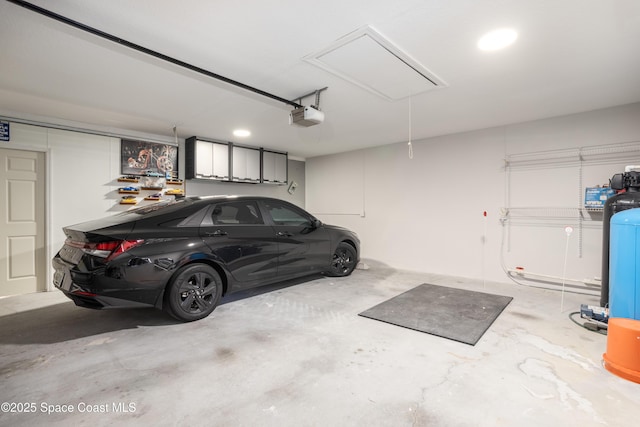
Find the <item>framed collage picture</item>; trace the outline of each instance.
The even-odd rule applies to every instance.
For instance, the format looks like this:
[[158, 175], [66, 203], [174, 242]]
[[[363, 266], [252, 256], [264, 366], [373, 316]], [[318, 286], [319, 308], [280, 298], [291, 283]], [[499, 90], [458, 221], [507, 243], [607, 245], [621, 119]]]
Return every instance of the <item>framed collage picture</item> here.
[[121, 173], [124, 175], [136, 175], [177, 176], [178, 170], [178, 147], [173, 145], [135, 140], [131, 140], [121, 139]]

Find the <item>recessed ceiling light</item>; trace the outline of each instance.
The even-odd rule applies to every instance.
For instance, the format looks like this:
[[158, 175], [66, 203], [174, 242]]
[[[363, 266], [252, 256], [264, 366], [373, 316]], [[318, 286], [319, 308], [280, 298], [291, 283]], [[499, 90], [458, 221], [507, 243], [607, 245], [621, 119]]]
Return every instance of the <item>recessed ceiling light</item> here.
[[480, 50], [489, 51], [498, 50], [506, 47], [514, 43], [518, 36], [518, 34], [512, 29], [505, 28], [494, 30], [486, 34], [478, 41], [477, 45]]
[[247, 137], [251, 135], [251, 133], [249, 130], [241, 129], [237, 129], [233, 131], [233, 135], [237, 137]]

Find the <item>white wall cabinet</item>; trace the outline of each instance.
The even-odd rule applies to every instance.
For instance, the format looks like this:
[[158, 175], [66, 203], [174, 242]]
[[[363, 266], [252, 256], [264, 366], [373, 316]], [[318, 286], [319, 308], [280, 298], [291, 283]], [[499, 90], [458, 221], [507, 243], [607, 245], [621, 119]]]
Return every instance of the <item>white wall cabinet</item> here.
[[201, 140], [193, 137], [186, 140], [186, 178], [191, 179], [195, 178], [202, 179], [229, 180], [229, 143]]
[[185, 167], [185, 179], [200, 179], [247, 183], [288, 184], [288, 154], [255, 147], [242, 146], [193, 136], [187, 139], [185, 145], [186, 156]]
[[285, 153], [274, 152], [265, 150], [263, 153], [263, 173], [262, 178], [264, 183], [286, 184], [288, 180], [287, 162], [288, 158], [287, 154]]
[[259, 183], [261, 178], [260, 175], [260, 162], [261, 154], [260, 149], [236, 146], [232, 146], [232, 181], [237, 182], [242, 182]]

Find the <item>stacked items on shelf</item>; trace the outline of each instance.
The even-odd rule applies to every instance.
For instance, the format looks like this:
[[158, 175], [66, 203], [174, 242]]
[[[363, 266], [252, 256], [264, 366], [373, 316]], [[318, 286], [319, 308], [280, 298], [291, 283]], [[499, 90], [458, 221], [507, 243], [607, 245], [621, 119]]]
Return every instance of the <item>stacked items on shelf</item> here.
[[[167, 174], [166, 184], [173, 186], [178, 186], [182, 187], [184, 185], [184, 181], [178, 178], [177, 172], [173, 171]], [[184, 188], [170, 188], [165, 191], [164, 195], [184, 196]]]
[[126, 195], [128, 196], [123, 196], [120, 200], [120, 204], [137, 204], [137, 199], [136, 197], [131, 195]]
[[118, 192], [121, 194], [139, 194], [139, 187], [132, 186], [128, 186], [126, 187], [122, 187], [118, 189]]
[[161, 200], [162, 196], [162, 192], [158, 192], [147, 196], [143, 199], [145, 200], [150, 201], [157, 201]]
[[152, 176], [146, 176], [142, 178], [141, 186], [143, 190], [155, 190], [153, 191], [161, 190], [165, 188], [165, 178]]
[[166, 196], [167, 195], [176, 195], [180, 196], [184, 195], [184, 190], [180, 188], [171, 188], [165, 191]]
[[166, 180], [166, 184], [168, 185], [181, 186], [185, 183], [184, 182], [183, 180], [178, 178], [177, 172], [173, 171], [172, 172], [167, 174]]
[[125, 182], [138, 183], [139, 181], [139, 177], [137, 176], [131, 175], [127, 175], [125, 176], [119, 177], [117, 181], [120, 182]]
[[[128, 186], [126, 187], [121, 187], [117, 190], [119, 194], [127, 194], [120, 199], [120, 204], [137, 204], [137, 198], [130, 194], [139, 194], [139, 188], [134, 186]], [[117, 180], [123, 182], [134, 182], [132, 177], [124, 177]]]
[[[127, 194], [120, 199], [120, 204], [137, 204], [139, 199], [132, 194], [140, 194], [140, 190], [147, 191], [153, 191], [153, 193], [144, 196], [142, 200], [149, 201], [160, 201], [164, 195], [184, 196], [184, 188], [175, 188], [178, 186], [182, 187], [185, 182], [177, 177], [177, 172], [172, 172], [165, 175], [151, 171], [146, 171], [145, 175], [142, 176], [128, 175], [120, 177], [116, 181], [139, 184], [140, 186], [133, 186], [121, 187], [117, 190], [119, 194]], [[166, 190], [163, 195], [163, 190], [169, 185], [174, 187]]]

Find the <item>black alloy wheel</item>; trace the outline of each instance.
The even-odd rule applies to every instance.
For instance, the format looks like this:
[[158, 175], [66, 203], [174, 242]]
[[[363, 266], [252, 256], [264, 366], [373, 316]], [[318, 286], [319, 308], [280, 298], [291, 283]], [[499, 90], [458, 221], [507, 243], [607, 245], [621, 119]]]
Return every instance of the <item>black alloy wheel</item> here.
[[222, 292], [222, 282], [218, 273], [210, 266], [203, 264], [191, 264], [180, 269], [171, 280], [166, 294], [165, 307], [170, 314], [177, 319], [183, 321], [194, 321], [207, 317], [215, 308], [218, 304], [220, 300]]
[[330, 269], [327, 275], [338, 277], [349, 276], [356, 267], [356, 259], [357, 255], [354, 247], [348, 243], [342, 242], [337, 247], [333, 255]]

